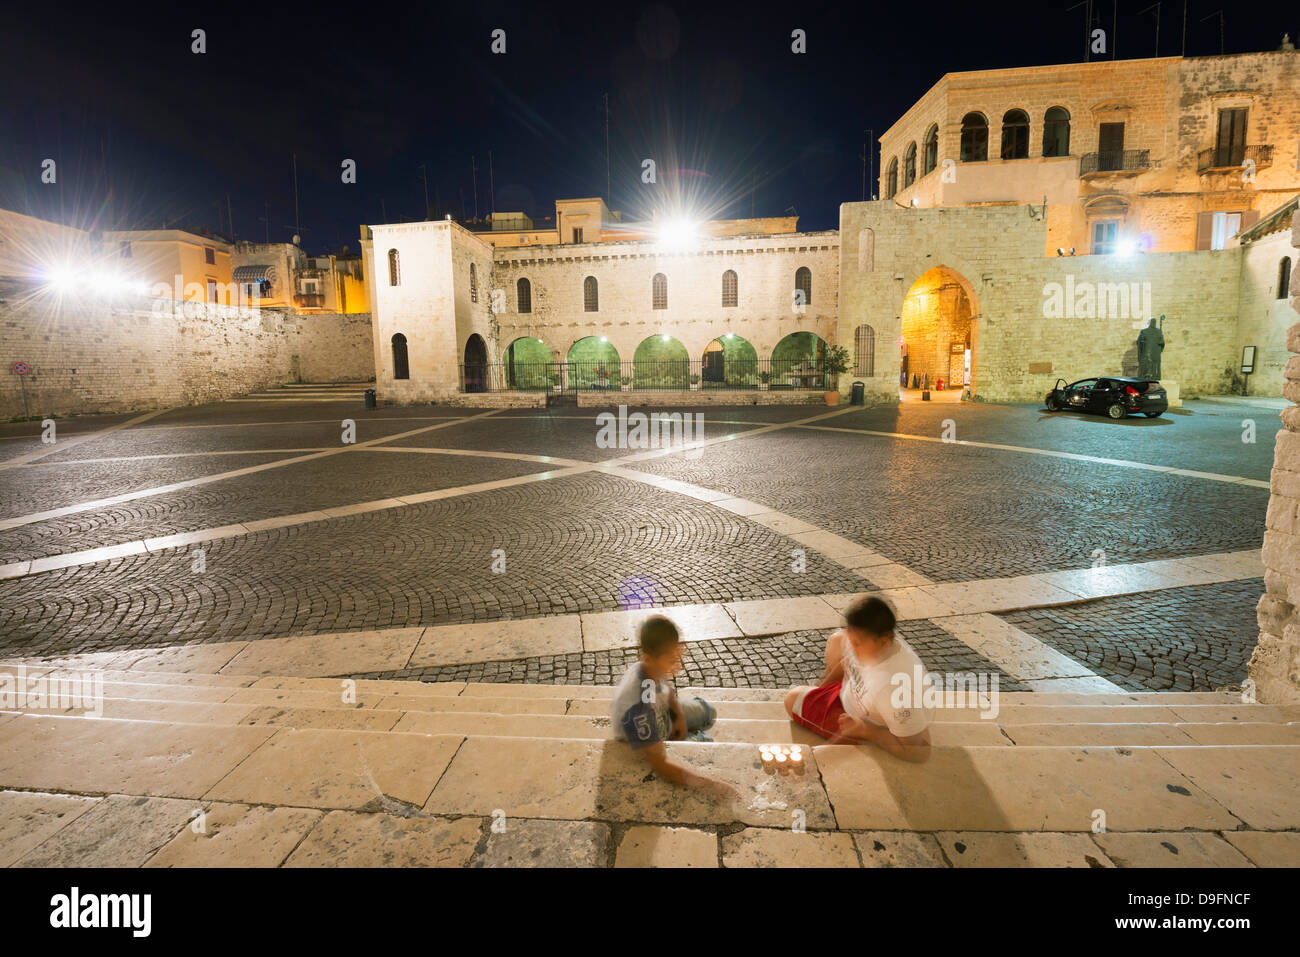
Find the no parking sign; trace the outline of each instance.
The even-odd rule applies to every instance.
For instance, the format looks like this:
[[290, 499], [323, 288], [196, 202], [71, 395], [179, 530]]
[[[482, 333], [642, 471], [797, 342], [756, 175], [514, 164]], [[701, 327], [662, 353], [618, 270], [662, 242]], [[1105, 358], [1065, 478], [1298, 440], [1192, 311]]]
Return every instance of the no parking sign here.
[[30, 371], [27, 363], [20, 361], [13, 364], [12, 371], [17, 375], [22, 376], [26, 375]]
[[30, 369], [28, 364], [21, 361], [16, 361], [12, 367], [12, 372], [20, 377], [20, 386], [22, 390], [22, 394], [24, 406], [24, 417], [30, 417], [27, 398], [25, 390], [25, 381], [24, 377], [29, 373]]

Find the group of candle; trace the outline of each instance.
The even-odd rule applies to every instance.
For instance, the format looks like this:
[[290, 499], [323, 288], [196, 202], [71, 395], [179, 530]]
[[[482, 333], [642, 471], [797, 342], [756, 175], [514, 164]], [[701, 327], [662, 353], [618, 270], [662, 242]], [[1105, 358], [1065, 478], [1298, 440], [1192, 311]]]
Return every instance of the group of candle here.
[[803, 773], [805, 766], [802, 746], [797, 744], [789, 745], [760, 745], [760, 758], [764, 771], [768, 773], [788, 773], [792, 770], [796, 773]]

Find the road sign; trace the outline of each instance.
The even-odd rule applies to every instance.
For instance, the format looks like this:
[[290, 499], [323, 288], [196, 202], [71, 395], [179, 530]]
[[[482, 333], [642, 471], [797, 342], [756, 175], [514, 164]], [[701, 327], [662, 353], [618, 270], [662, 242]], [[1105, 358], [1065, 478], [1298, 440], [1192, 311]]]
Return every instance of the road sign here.
[[19, 361], [13, 365], [12, 370], [16, 375], [23, 376], [29, 373], [29, 367], [27, 363]]

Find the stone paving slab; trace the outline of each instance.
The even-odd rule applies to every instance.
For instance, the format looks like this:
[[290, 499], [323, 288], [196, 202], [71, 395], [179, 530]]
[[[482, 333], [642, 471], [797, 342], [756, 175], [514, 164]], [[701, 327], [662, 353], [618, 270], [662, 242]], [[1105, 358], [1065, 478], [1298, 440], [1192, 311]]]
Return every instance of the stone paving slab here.
[[750, 827], [721, 838], [722, 865], [731, 868], [833, 868], [860, 867], [860, 861], [852, 836], [846, 833], [795, 831], [788, 828], [783, 829]]
[[1225, 831], [1223, 837], [1258, 867], [1300, 867], [1300, 831], [1276, 832], [1254, 831]]
[[675, 742], [667, 744], [670, 758], [690, 764], [698, 772], [728, 781], [740, 791], [743, 803], [735, 809], [690, 789], [681, 788], [653, 777], [644, 761], [621, 742], [469, 738], [442, 777], [424, 809], [434, 813], [465, 813], [489, 815], [499, 807], [509, 816], [572, 820], [591, 819], [682, 825], [726, 823], [737, 820], [757, 825], [787, 825], [794, 810], [803, 810], [809, 829], [834, 827], [834, 820], [813, 766], [803, 775], [767, 775], [761, 769], [756, 746]]
[[1116, 866], [1093, 841], [1091, 835], [1075, 833], [1055, 833], [939, 832], [934, 835], [954, 867], [1063, 867], [1106, 868]]
[[1222, 837], [1213, 833], [1193, 832], [1113, 833], [1093, 834], [1093, 839], [1119, 867], [1157, 868], [1180, 867], [1205, 868], [1235, 868], [1252, 867], [1251, 861]]
[[903, 831], [871, 831], [854, 834], [854, 841], [864, 867], [945, 867], [950, 866], [934, 835]]
[[[530, 654], [559, 654], [581, 651], [583, 646], [581, 621], [577, 614], [542, 618], [428, 627], [408, 657], [410, 667], [429, 667], [466, 662], [518, 658]], [[356, 668], [350, 669], [355, 672], [392, 670], [388, 668]]]
[[1151, 830], [1176, 822], [1184, 828], [1211, 830], [1238, 827], [1238, 822], [1219, 802], [1183, 775], [1172, 769], [1155, 750], [1099, 748], [934, 748], [925, 764], [904, 763], [875, 749], [825, 745], [814, 750], [840, 829], [1025, 831], [1029, 830], [1090, 831], [1094, 809], [1105, 809], [1110, 830]]
[[718, 864], [718, 836], [711, 832], [682, 827], [661, 827], [641, 825], [627, 828], [616, 852], [615, 868], [716, 868]]
[[118, 793], [198, 799], [274, 733], [270, 728], [194, 725], [111, 719], [88, 720], [81, 718], [28, 715], [0, 726], [0, 786], [89, 793]]
[[1197, 742], [1183, 730], [1186, 726], [1166, 724], [1007, 724], [1006, 732], [1018, 746], [1108, 747], [1113, 746], [1131, 747], [1165, 745], [1191, 745]]
[[96, 806], [102, 799], [72, 795], [17, 791], [0, 791], [0, 867], [8, 867], [63, 828]]
[[724, 606], [744, 635], [762, 635], [807, 629], [834, 628], [842, 624], [841, 613], [817, 595], [797, 598], [762, 600], [728, 603]]
[[[599, 613], [585, 613], [581, 615], [582, 651], [599, 651], [624, 647], [635, 647], [637, 642], [637, 630], [641, 622], [652, 614], [662, 614], [676, 624], [683, 640], [694, 641], [741, 637], [742, 631], [721, 604], [713, 604]], [[529, 655], [538, 653], [530, 648]]]
[[1300, 746], [1300, 724], [1274, 724], [1250, 721], [1213, 723], [1189, 723], [1176, 726], [1190, 738], [1192, 743], [1202, 745], [1285, 745]]
[[[365, 808], [383, 811], [392, 800], [416, 806], [423, 804], [463, 740], [458, 736], [433, 736], [376, 732], [283, 729], [223, 778], [205, 794], [211, 800], [245, 803], [358, 810]], [[258, 728], [268, 736], [274, 729]]]
[[[1156, 753], [1197, 788], [1211, 795], [1249, 828], [1256, 830], [1300, 830], [1300, 802], [1295, 783], [1300, 779], [1300, 747], [1269, 746], [1215, 747], [1202, 746], [1190, 748], [1157, 748]], [[1241, 781], [1250, 781], [1250, 787], [1243, 787]], [[1229, 829], [1235, 829], [1236, 825], [1225, 825]]]
[[392, 731], [402, 715], [401, 711], [370, 708], [350, 709], [327, 708], [323, 709], [291, 707], [261, 706], [250, 709], [239, 723], [252, 725], [306, 729], [348, 730], [359, 731]]
[[227, 699], [227, 703], [254, 706], [268, 706], [286, 708], [351, 709], [380, 707], [387, 696], [377, 692], [358, 692], [345, 701], [343, 690], [329, 691], [306, 691], [252, 687], [235, 690]]
[[263, 640], [251, 643], [220, 670], [225, 674], [318, 676], [389, 670], [404, 667], [419, 643], [425, 629], [416, 627], [370, 632], [355, 632]]
[[412, 817], [383, 813], [355, 813], [336, 809], [326, 814], [285, 862], [286, 867], [462, 867], [468, 863], [480, 838], [481, 822], [474, 818], [446, 819], [431, 817]]
[[535, 820], [495, 817], [492, 822], [505, 829], [500, 831], [489, 830], [485, 839], [481, 840], [470, 866], [475, 867], [607, 867], [611, 835], [610, 826], [600, 822]]
[[[494, 713], [509, 715], [561, 715], [566, 713], [567, 699], [546, 697], [521, 697], [501, 698], [478, 696], [441, 697], [425, 694], [404, 695], [398, 694], [385, 697], [375, 706], [382, 709], [397, 710], [412, 712], [461, 712]], [[598, 707], [590, 713], [596, 714], [608, 712], [608, 702], [603, 700], [596, 702]]]
[[206, 808], [202, 832], [196, 831], [193, 822], [184, 828], [145, 863], [144, 867], [208, 867], [249, 868], [278, 867], [322, 817], [320, 810], [286, 807], [272, 807], [214, 803]]
[[[180, 645], [127, 650], [112, 660], [112, 668], [144, 672], [155, 675], [161, 672], [200, 673], [210, 676], [215, 675], [249, 645], [249, 642], [239, 641]], [[242, 675], [227, 676], [231, 680], [242, 680]], [[142, 680], [160, 680], [154, 677]], [[221, 684], [219, 680], [211, 684]]]
[[17, 862], [18, 867], [98, 868], [103, 867], [140, 867], [186, 825], [203, 805], [195, 801], [114, 794], [107, 796], [88, 811], [47, 839]]

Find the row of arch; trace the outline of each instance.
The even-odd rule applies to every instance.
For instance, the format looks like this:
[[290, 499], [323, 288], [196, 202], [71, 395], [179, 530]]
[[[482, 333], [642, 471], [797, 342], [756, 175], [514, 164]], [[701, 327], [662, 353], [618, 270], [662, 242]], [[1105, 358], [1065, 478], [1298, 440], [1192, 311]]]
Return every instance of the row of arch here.
[[[1025, 110], [1016, 108], [1007, 111], [1002, 118], [1000, 157], [1004, 160], [1029, 158], [1030, 118]], [[989, 122], [984, 113], [973, 111], [963, 117], [960, 138], [960, 162], [979, 162], [988, 160]], [[1070, 150], [1070, 114], [1064, 107], [1052, 106], [1045, 111], [1043, 123], [1042, 157], [1068, 157]], [[934, 171], [938, 164], [938, 125], [933, 123], [923, 138], [920, 156], [922, 177]], [[917, 144], [914, 140], [904, 151], [902, 162], [902, 189], [910, 187], [918, 178], [917, 169], [918, 151]], [[899, 157], [893, 157], [887, 166], [886, 181], [886, 198], [893, 198], [899, 190]]]
[[[721, 307], [737, 307], [739, 298], [739, 278], [734, 270], [729, 269], [723, 272], [721, 279]], [[656, 273], [651, 280], [651, 307], [656, 310], [666, 310], [668, 305], [668, 279], [665, 273]], [[527, 277], [521, 277], [516, 282], [516, 313], [532, 313], [532, 283]], [[802, 266], [795, 270], [795, 288], [803, 305], [811, 305], [812, 273], [808, 267]], [[585, 312], [599, 312], [599, 283], [595, 276], [586, 276], [583, 282], [583, 303]], [[394, 248], [388, 251], [389, 286], [399, 286], [401, 281], [399, 252]], [[476, 265], [471, 262], [469, 271], [471, 302], [478, 302], [478, 280]]]

